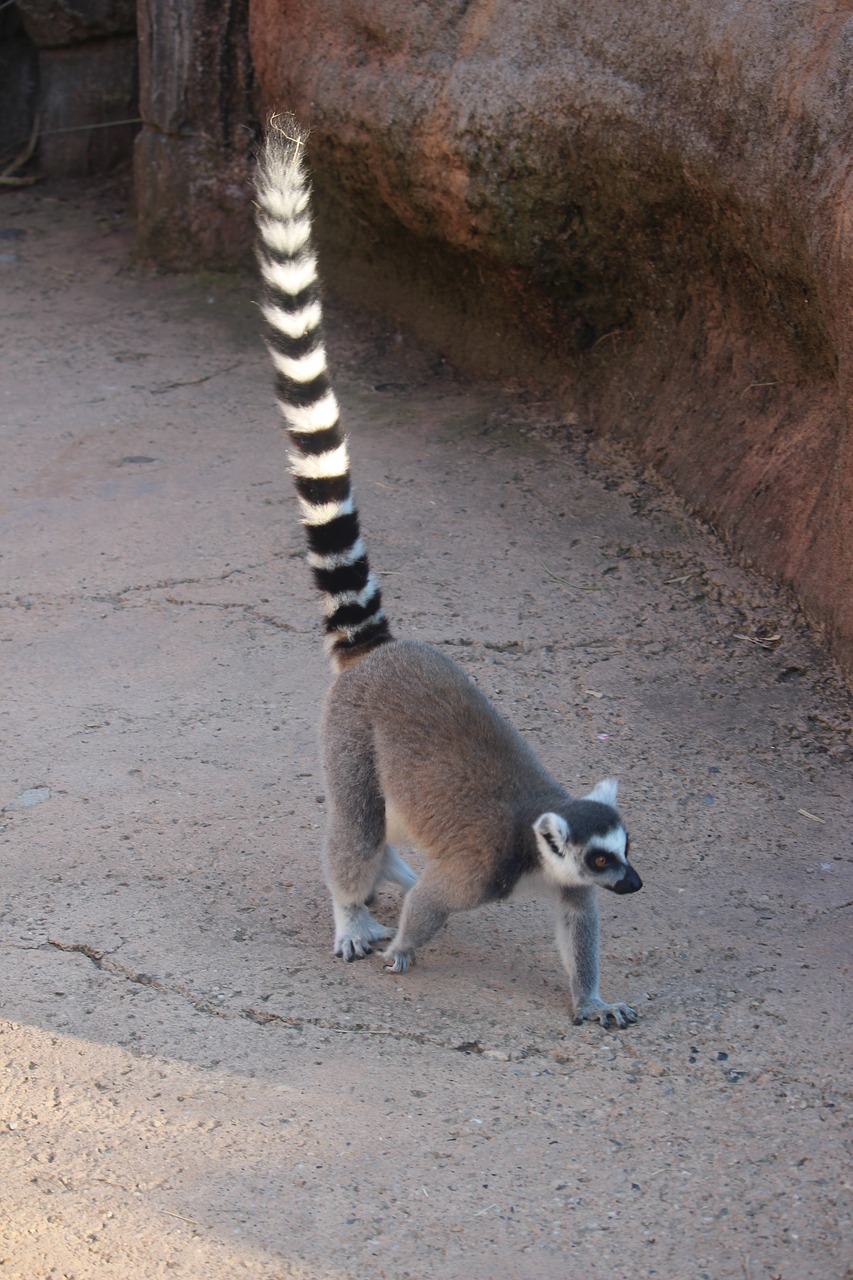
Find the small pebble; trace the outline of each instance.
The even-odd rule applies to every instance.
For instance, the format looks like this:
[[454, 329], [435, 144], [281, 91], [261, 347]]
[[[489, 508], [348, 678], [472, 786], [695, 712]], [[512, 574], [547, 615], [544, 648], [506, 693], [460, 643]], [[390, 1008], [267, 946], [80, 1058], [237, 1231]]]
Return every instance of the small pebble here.
[[22, 792], [4, 808], [8, 810], [18, 810], [37, 806], [51, 798], [51, 790], [47, 787], [41, 786], [27, 789]]

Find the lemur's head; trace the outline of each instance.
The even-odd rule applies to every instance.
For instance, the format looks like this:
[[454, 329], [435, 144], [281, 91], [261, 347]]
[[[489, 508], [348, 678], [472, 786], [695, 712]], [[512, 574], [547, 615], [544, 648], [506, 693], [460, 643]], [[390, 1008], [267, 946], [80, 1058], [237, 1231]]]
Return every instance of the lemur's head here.
[[599, 886], [620, 894], [633, 893], [642, 887], [641, 878], [628, 862], [629, 838], [615, 806], [617, 783], [613, 778], [598, 783], [586, 797], [571, 802], [562, 813], [546, 812], [538, 817], [533, 826], [543, 870], [552, 882], [565, 887]]

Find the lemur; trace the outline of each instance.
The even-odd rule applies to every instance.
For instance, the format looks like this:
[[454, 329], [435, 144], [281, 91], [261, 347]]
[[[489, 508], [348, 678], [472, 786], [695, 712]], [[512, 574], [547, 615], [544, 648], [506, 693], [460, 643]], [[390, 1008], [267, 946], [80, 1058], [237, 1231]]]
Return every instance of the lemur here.
[[[602, 780], [582, 799], [573, 799], [460, 667], [434, 646], [393, 637], [363, 544], [351, 487], [348, 448], [328, 374], [316, 257], [313, 248], [310, 182], [303, 159], [308, 132], [290, 114], [271, 118], [259, 159], [257, 178], [258, 248], [267, 343], [276, 372], [276, 395], [292, 444], [290, 456], [315, 583], [322, 595], [326, 644], [335, 677], [325, 702], [321, 735], [329, 814], [323, 868], [333, 902], [335, 955], [349, 961], [365, 957], [382, 941], [387, 970], [403, 974], [452, 913], [509, 897], [525, 884], [548, 890], [556, 906], [556, 941], [569, 977], [574, 1023], [596, 1020], [623, 1028], [638, 1017], [627, 1003], [607, 1003], [599, 995], [599, 919], [596, 898], [598, 886], [622, 895], [640, 890], [642, 881], [628, 861], [629, 838], [615, 806], [617, 783]], [[395, 882], [405, 893], [397, 932], [379, 923], [367, 909], [379, 881]], [[418, 877], [392, 846], [402, 838], [426, 856], [426, 869]]]

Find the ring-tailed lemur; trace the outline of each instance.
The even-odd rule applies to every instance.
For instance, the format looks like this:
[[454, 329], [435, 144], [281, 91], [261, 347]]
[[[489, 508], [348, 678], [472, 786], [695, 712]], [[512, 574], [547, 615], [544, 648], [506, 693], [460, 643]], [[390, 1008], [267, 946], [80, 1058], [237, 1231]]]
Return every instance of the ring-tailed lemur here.
[[[349, 961], [368, 955], [376, 942], [392, 939], [383, 954], [391, 971], [403, 973], [452, 913], [510, 896], [521, 884], [533, 881], [550, 891], [556, 904], [558, 946], [569, 977], [575, 1023], [591, 1018], [623, 1027], [637, 1018], [628, 1004], [603, 1002], [599, 994], [599, 921], [595, 895], [599, 886], [623, 895], [641, 889], [641, 879], [628, 862], [628, 837], [615, 806], [616, 782], [603, 780], [585, 798], [575, 799], [544, 769], [531, 750], [457, 665], [432, 646], [393, 638], [367, 560], [351, 490], [348, 452], [327, 370], [316, 260], [313, 252], [309, 181], [302, 161], [307, 132], [290, 115], [272, 118], [260, 159], [257, 183], [259, 250], [268, 344], [277, 374], [277, 398], [289, 431], [292, 467], [308, 542], [308, 559], [324, 602], [326, 642], [336, 676], [327, 698], [322, 731], [329, 811], [324, 870], [334, 904], [335, 954]], [[382, 878], [406, 890], [397, 933], [374, 920], [366, 904]], [[427, 868], [418, 878], [388, 841], [399, 832], [427, 856]]]

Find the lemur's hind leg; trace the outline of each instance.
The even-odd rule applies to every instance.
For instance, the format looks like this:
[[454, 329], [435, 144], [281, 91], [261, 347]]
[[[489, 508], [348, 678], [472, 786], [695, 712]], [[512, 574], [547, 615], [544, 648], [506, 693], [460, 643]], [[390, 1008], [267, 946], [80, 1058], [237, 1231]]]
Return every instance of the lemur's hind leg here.
[[394, 932], [373, 918], [365, 905], [382, 873], [386, 855], [385, 834], [385, 804], [376, 773], [371, 743], [365, 734], [365, 741], [328, 742], [325, 761], [330, 815], [324, 852], [325, 878], [332, 896], [335, 929], [334, 954], [349, 962], [369, 955], [375, 943], [392, 937]]
[[334, 941], [334, 954], [349, 962], [369, 955], [375, 943], [392, 937], [394, 931], [384, 926], [372, 916], [366, 904], [372, 893], [382, 865], [383, 845], [381, 837], [378, 845], [359, 836], [349, 825], [340, 825], [333, 820], [329, 827], [325, 855], [326, 880], [332, 896], [335, 932]]

